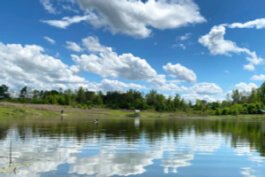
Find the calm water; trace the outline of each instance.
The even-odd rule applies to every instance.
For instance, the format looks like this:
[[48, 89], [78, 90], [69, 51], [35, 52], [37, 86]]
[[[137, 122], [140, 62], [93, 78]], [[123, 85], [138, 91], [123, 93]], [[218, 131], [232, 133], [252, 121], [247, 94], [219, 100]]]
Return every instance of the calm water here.
[[150, 119], [144, 120], [129, 118], [109, 120], [100, 118], [99, 125], [84, 119], [77, 121], [64, 119], [55, 121], [47, 120], [40, 123], [39, 121], [23, 119], [15, 122], [9, 121], [5, 121], [0, 124], [0, 176], [43, 177], [49, 176], [76, 177], [108, 177], [112, 176], [157, 177], [165, 176], [194, 177], [265, 177], [265, 120], [253, 119], [228, 120], [222, 119], [218, 120], [196, 119], [198, 120]]

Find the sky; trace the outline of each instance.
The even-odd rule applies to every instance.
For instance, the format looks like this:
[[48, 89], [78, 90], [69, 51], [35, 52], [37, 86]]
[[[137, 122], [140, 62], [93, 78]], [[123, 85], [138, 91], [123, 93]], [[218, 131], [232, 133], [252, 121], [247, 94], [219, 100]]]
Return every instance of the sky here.
[[224, 100], [232, 90], [237, 89], [246, 94], [250, 93], [252, 89], [259, 87], [265, 80], [264, 66], [265, 48], [265, 1], [255, 0], [251, 1], [233, 0], [109, 0], [10, 0], [0, 2], [0, 84], [7, 84], [13, 92], [24, 86], [34, 89], [76, 89], [82, 86], [93, 91], [125, 91], [129, 89], [134, 89], [146, 93], [153, 89], [168, 96], [179, 94], [187, 100], [204, 99], [208, 101]]

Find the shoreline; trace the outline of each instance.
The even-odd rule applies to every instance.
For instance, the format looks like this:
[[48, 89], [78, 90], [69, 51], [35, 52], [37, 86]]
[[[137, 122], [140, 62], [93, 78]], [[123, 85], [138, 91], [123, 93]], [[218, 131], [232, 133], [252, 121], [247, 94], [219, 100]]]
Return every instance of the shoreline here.
[[[23, 117], [40, 118], [50, 118], [57, 117], [61, 116], [61, 110], [63, 110], [66, 117], [77, 117], [90, 119], [95, 117], [104, 118], [133, 118], [134, 112], [135, 111], [129, 110], [102, 108], [88, 108], [90, 109], [75, 108], [71, 106], [67, 106], [44, 104], [34, 104], [20, 103], [0, 102], [0, 119], [9, 118], [19, 118]], [[151, 110], [145, 110], [140, 113], [140, 118], [162, 118], [185, 119], [211, 119], [234, 118], [234, 119], [241, 118], [247, 118], [251, 117], [256, 118], [265, 118], [265, 114], [238, 115], [227, 115], [223, 116], [221, 115], [217, 116], [213, 115], [207, 115], [193, 114], [181, 112], [162, 112], [162, 113]]]

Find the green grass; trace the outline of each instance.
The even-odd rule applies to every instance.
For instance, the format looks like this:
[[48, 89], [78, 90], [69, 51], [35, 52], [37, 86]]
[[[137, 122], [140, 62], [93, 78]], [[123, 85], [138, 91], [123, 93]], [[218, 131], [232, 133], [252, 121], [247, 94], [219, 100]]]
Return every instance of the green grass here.
[[[31, 118], [38, 119], [47, 118], [45, 119], [52, 118], [58, 118], [60, 115], [60, 111], [58, 110], [41, 109], [30, 107], [29, 105], [21, 104], [17, 104], [16, 106], [12, 105], [0, 105], [0, 120], [6, 119], [23, 118]], [[89, 119], [87, 118], [95, 119], [100, 118], [107, 119], [111, 118], [112, 119], [120, 119], [134, 117], [134, 111], [126, 110], [115, 110], [103, 108], [81, 109], [78, 108], [64, 107], [65, 117], [72, 119]], [[197, 115], [189, 114], [181, 112], [175, 112], [169, 113], [171, 112], [160, 113], [153, 110], [147, 110], [140, 113], [140, 117], [146, 119], [150, 118], [154, 119], [169, 118], [206, 118], [210, 119], [221, 118], [234, 118], [238, 119], [245, 118], [265, 118], [265, 115], [249, 115], [227, 116], [215, 116]]]
[[31, 108], [21, 107], [4, 106], [0, 106], [0, 119], [3, 120], [1, 119], [18, 118], [23, 118], [27, 117], [34, 118], [47, 118], [57, 116], [60, 114], [51, 111], [43, 110], [39, 110]]
[[[134, 111], [126, 110], [115, 110], [103, 108], [99, 108], [85, 109], [87, 110], [77, 108], [65, 107], [64, 108], [64, 113], [65, 117], [72, 119], [85, 118], [106, 118], [116, 119], [132, 117], [134, 116]], [[49, 118], [56, 117], [60, 116], [60, 111], [52, 111], [33, 108], [26, 106], [22, 104], [20, 104], [16, 106], [10, 105], [5, 105], [7, 106], [0, 105], [0, 119], [17, 118]], [[149, 110], [147, 111], [142, 111], [140, 114], [141, 118], [164, 118], [174, 116], [180, 114], [174, 113], [159, 113], [155, 111]]]

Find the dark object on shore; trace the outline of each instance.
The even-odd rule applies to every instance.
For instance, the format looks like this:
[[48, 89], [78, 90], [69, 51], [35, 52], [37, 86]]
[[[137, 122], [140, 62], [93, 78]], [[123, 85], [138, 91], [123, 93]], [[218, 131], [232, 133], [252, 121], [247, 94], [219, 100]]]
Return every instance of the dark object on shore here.
[[62, 108], [61, 113], [61, 122], [64, 118], [64, 110]]

